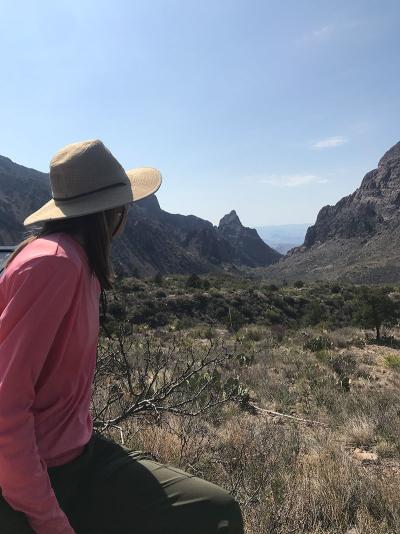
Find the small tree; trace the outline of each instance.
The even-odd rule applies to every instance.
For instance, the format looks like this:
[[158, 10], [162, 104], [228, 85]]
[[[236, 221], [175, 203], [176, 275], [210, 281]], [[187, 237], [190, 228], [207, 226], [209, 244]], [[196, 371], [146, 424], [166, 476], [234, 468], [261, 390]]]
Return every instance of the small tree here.
[[384, 326], [390, 327], [395, 325], [398, 321], [400, 308], [399, 303], [391, 299], [384, 288], [374, 287], [373, 288], [363, 287], [356, 302], [356, 310], [353, 318], [353, 322], [365, 328], [374, 328], [376, 331], [376, 338], [378, 341], [381, 337], [381, 327]]
[[153, 280], [154, 283], [158, 285], [162, 285], [163, 281], [163, 277], [161, 272], [157, 272], [154, 277]]
[[234, 345], [226, 344], [223, 339], [208, 338], [207, 347], [199, 347], [184, 336], [176, 333], [170, 338], [161, 339], [151, 330], [139, 335], [133, 333], [131, 326], [126, 322], [121, 322], [113, 334], [104, 329], [108, 337], [101, 337], [99, 342], [92, 400], [93, 426], [102, 433], [113, 427], [122, 430], [122, 425], [141, 414], [158, 422], [166, 413], [184, 416], [197, 416], [229, 402], [239, 402], [242, 407], [249, 399], [248, 389], [238, 376], [238, 367], [253, 364], [256, 350], [246, 348], [236, 341]]
[[202, 281], [198, 275], [194, 273], [188, 277], [188, 278], [186, 282], [186, 287], [191, 288], [201, 288], [202, 286]]
[[203, 289], [207, 290], [210, 289], [211, 285], [208, 279], [203, 279]]

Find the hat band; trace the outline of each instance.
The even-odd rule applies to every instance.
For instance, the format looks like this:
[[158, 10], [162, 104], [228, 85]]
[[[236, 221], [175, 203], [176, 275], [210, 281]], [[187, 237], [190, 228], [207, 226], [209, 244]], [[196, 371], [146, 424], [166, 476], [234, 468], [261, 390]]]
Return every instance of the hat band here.
[[58, 197], [58, 198], [53, 196], [53, 200], [58, 201], [68, 201], [72, 200], [89, 195], [102, 191], [116, 187], [123, 186], [129, 185], [127, 184], [123, 182], [119, 182], [119, 183], [109, 185], [98, 189], [83, 193], [70, 197], [64, 198]]

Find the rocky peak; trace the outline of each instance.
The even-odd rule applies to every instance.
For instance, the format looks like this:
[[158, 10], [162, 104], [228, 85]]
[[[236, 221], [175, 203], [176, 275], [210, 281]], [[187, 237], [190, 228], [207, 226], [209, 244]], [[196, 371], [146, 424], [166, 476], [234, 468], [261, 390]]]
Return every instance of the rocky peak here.
[[221, 219], [217, 228], [217, 232], [219, 236], [229, 242], [235, 252], [235, 260], [239, 263], [244, 263], [251, 266], [260, 265], [268, 265], [279, 260], [282, 255], [270, 247], [262, 240], [255, 229], [244, 227], [241, 222], [235, 210], [232, 210]]
[[143, 209], [150, 214], [156, 214], [160, 212], [161, 210], [157, 197], [153, 194], [142, 199], [137, 201], [137, 206], [138, 206]]
[[400, 142], [398, 142], [386, 152], [379, 162], [378, 167], [386, 166], [392, 162], [399, 162], [400, 160]]
[[350, 195], [341, 199], [336, 205], [323, 207], [318, 214], [315, 225], [308, 229], [304, 244], [308, 248], [334, 238], [342, 238], [371, 237], [383, 229], [400, 224], [400, 142], [389, 149], [380, 160], [377, 168], [367, 173], [363, 179], [359, 188]]
[[243, 226], [235, 210], [231, 210], [230, 212], [222, 217], [219, 223], [218, 228], [220, 228], [228, 226], [232, 227], [243, 228]]

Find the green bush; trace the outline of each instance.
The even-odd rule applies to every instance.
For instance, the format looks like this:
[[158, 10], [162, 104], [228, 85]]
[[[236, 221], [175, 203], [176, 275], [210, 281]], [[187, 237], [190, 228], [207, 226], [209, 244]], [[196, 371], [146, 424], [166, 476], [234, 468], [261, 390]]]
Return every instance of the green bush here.
[[306, 304], [303, 315], [302, 321], [305, 326], [314, 326], [328, 318], [327, 317], [326, 310], [319, 301], [313, 300]]
[[400, 370], [400, 356], [396, 354], [391, 354], [385, 357], [385, 365], [396, 370]]
[[203, 289], [207, 290], [210, 289], [211, 285], [211, 284], [208, 279], [204, 279], [203, 282]]
[[114, 317], [118, 319], [124, 318], [125, 314], [125, 308], [121, 303], [117, 302], [113, 302], [109, 304], [108, 309], [109, 313]]
[[282, 322], [282, 316], [278, 311], [273, 309], [268, 309], [265, 315], [268, 324], [272, 325], [277, 324], [281, 324]]
[[333, 294], [337, 294], [341, 292], [341, 286], [340, 286], [336, 284], [331, 287], [331, 291]]
[[154, 277], [153, 280], [154, 283], [158, 285], [161, 285], [163, 282], [163, 277], [161, 273], [159, 272], [157, 272]]
[[333, 344], [331, 340], [329, 338], [322, 336], [318, 336], [310, 339], [305, 342], [303, 346], [304, 349], [309, 350], [313, 352], [318, 352], [324, 350], [328, 350], [332, 348], [333, 348]]
[[187, 278], [186, 285], [186, 287], [191, 288], [201, 288], [202, 286], [202, 281], [198, 275], [194, 273]]

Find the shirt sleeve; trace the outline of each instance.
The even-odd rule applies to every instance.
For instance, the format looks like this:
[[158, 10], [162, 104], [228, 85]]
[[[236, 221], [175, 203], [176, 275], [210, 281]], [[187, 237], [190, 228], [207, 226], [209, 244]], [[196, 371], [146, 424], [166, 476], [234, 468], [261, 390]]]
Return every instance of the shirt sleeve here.
[[32, 529], [38, 534], [74, 534], [66, 515], [60, 507], [48, 476], [47, 467], [39, 453], [35, 435], [34, 416], [32, 408], [35, 397], [35, 386], [56, 334], [72, 301], [79, 275], [79, 268], [68, 258], [53, 255], [31, 258], [3, 278], [1, 283], [6, 305], [0, 317], [0, 486], [4, 498], [12, 508], [25, 514]]

